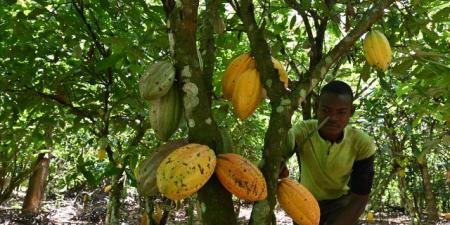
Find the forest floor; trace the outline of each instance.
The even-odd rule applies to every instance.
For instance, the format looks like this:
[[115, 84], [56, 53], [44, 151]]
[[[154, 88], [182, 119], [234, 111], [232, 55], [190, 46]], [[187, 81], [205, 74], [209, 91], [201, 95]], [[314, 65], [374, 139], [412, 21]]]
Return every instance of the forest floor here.
[[[107, 195], [100, 190], [91, 192], [81, 191], [68, 192], [66, 195], [58, 195], [50, 196], [42, 203], [40, 213], [34, 216], [24, 215], [21, 211], [21, 204], [25, 193], [15, 193], [13, 198], [0, 207], [0, 225], [24, 225], [35, 224], [44, 225], [48, 224], [63, 225], [102, 224], [106, 214], [106, 209]], [[139, 224], [140, 212], [136, 193], [131, 193], [125, 198], [123, 207], [122, 215], [124, 215], [121, 225], [129, 225]], [[369, 223], [363, 220], [359, 223], [362, 225], [404, 225], [411, 223], [409, 217], [399, 212], [383, 213], [379, 212], [375, 213], [375, 221]], [[180, 225], [187, 224], [184, 207], [182, 207], [178, 210], [172, 211], [169, 215], [167, 225]], [[239, 225], [247, 224], [251, 213], [251, 204], [242, 204], [239, 215]], [[292, 220], [285, 213], [282, 209], [278, 208], [276, 210], [277, 225], [292, 225]], [[435, 224], [442, 225], [450, 225], [450, 220], [446, 220], [441, 217], [441, 221]], [[197, 220], [194, 225], [200, 224]], [[90, 196], [85, 199], [84, 196]]]

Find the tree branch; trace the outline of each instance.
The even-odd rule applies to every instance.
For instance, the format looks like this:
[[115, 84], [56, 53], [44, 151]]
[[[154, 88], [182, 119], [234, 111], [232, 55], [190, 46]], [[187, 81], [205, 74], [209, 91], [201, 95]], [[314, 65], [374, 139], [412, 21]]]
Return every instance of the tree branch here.
[[285, 57], [288, 61], [289, 64], [292, 69], [299, 78], [303, 77], [302, 76], [301, 72], [300, 72], [295, 63], [287, 52], [285, 46], [281, 37], [278, 33], [276, 37], [278, 42], [282, 44], [281, 45], [280, 53], [285, 56]]
[[92, 26], [89, 24], [84, 14], [84, 8], [82, 4], [79, 8], [75, 0], [72, 0], [72, 3], [75, 9], [85, 25], [86, 25], [87, 28], [89, 33], [93, 40], [97, 48], [104, 58], [108, 57], [107, 56], [107, 53], [102, 44], [101, 44], [97, 35], [93, 30]]
[[24, 87], [28, 90], [37, 96], [46, 99], [55, 101], [61, 105], [69, 108], [75, 115], [88, 119], [91, 123], [95, 123], [95, 119], [91, 116], [93, 114], [90, 112], [88, 112], [78, 107], [76, 107], [70, 102], [65, 99], [60, 97], [56, 95], [48, 94], [41, 92], [35, 90], [29, 87]]
[[300, 2], [299, 4], [296, 0], [285, 0], [285, 3], [292, 8], [297, 11], [297, 13], [301, 16], [303, 20], [305, 25], [305, 29], [311, 46], [311, 51], [314, 52], [315, 52], [315, 43], [314, 36], [312, 32], [312, 29], [305, 11], [304, 12], [301, 8]]

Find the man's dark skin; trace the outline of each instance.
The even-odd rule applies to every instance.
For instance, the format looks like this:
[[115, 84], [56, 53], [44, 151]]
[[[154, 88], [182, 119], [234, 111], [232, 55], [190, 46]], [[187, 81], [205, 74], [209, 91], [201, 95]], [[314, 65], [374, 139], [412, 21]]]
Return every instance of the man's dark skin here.
[[[351, 96], [343, 94], [323, 93], [320, 97], [317, 115], [319, 125], [328, 117], [328, 121], [319, 130], [319, 134], [322, 138], [331, 142], [340, 142], [343, 137], [343, 132], [355, 110]], [[369, 195], [362, 195], [354, 193], [350, 193], [350, 201], [348, 205], [342, 209], [332, 225], [350, 225], [355, 224], [361, 214], [362, 214], [369, 199]]]

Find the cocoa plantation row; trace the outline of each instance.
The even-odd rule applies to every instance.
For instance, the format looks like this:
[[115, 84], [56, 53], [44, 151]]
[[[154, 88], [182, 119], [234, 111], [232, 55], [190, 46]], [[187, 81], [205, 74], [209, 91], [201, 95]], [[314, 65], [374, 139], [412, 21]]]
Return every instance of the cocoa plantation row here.
[[[259, 201], [267, 198], [267, 188], [265, 178], [258, 168], [248, 160], [238, 154], [230, 153], [216, 155], [214, 151], [205, 145], [190, 143], [184, 140], [177, 140], [168, 142], [160, 147], [148, 158], [141, 163], [136, 173], [138, 189], [141, 195], [149, 197], [160, 193], [169, 199], [176, 201], [183, 199], [195, 193], [203, 187], [214, 173], [223, 186], [231, 193], [241, 199], [248, 201]], [[170, 61], [161, 61], [150, 65], [144, 75], [140, 78], [139, 87], [141, 97], [150, 103], [150, 123], [157, 136], [163, 141], [167, 141], [178, 128], [181, 120], [184, 109], [198, 104], [198, 88], [192, 83], [186, 83], [180, 88], [176, 78], [176, 70]], [[224, 99], [231, 101], [235, 114], [240, 120], [244, 120], [253, 114], [261, 102], [266, 96], [254, 58], [247, 52], [236, 57], [227, 67], [222, 80], [222, 90]], [[278, 182], [277, 199], [281, 206], [296, 223], [303, 225], [318, 224], [320, 219], [320, 211], [317, 201], [309, 191], [298, 182], [288, 178], [283, 178]], [[381, 70], [386, 70], [391, 62], [391, 49], [385, 36], [381, 32], [373, 30], [367, 34], [363, 46], [367, 62]], [[276, 59], [272, 57], [273, 67], [277, 70], [280, 82], [288, 89], [288, 75], [282, 64]], [[191, 121], [187, 121], [189, 126], [196, 126]], [[182, 72], [181, 76], [189, 76], [189, 73]]]

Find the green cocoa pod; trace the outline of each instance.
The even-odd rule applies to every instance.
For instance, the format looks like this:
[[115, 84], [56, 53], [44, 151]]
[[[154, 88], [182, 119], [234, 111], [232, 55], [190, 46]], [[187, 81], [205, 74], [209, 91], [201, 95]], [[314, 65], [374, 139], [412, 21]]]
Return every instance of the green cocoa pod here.
[[175, 86], [173, 86], [166, 95], [162, 97], [155, 100], [150, 101], [150, 107], [151, 105], [150, 114], [150, 123], [151, 127], [155, 132], [160, 139], [165, 141], [169, 139], [179, 126], [180, 122], [183, 112], [183, 105], [180, 90]]
[[151, 155], [147, 158], [141, 163], [139, 165], [137, 172], [137, 189], [140, 195], [147, 197], [154, 196], [159, 193], [156, 182], [156, 175], [157, 169], [162, 161], [171, 153], [176, 149], [183, 146], [187, 145], [188, 141], [185, 139], [171, 141], [167, 143], [156, 148]]
[[140, 79], [139, 84], [139, 88], [140, 94], [143, 99], [149, 100], [153, 100], [161, 97], [167, 94], [170, 89], [173, 85], [175, 78], [175, 69], [171, 63], [167, 61], [160, 61], [162, 62], [157, 62], [149, 66], [145, 71], [144, 75]]

